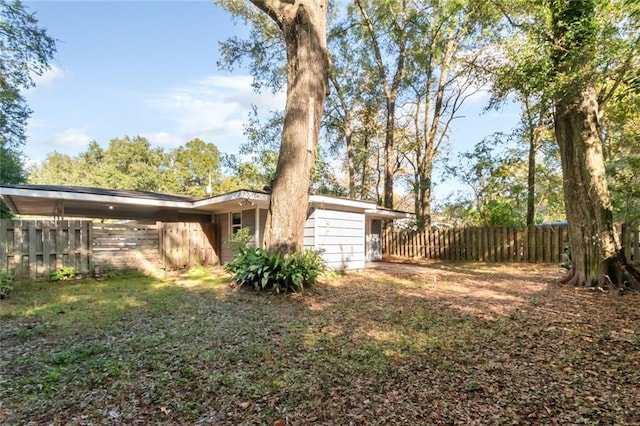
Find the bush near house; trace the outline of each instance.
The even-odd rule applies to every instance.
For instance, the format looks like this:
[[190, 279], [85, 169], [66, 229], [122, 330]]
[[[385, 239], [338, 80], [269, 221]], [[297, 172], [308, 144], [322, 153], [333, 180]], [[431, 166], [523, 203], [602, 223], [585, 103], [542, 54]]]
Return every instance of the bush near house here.
[[225, 265], [225, 269], [233, 275], [233, 280], [240, 286], [248, 287], [257, 291], [269, 290], [276, 293], [298, 292], [309, 286], [313, 285], [321, 274], [327, 270], [325, 263], [318, 251], [306, 250], [300, 255], [284, 255], [276, 252], [271, 254], [263, 248], [242, 246], [238, 250], [238, 255], [230, 262]]

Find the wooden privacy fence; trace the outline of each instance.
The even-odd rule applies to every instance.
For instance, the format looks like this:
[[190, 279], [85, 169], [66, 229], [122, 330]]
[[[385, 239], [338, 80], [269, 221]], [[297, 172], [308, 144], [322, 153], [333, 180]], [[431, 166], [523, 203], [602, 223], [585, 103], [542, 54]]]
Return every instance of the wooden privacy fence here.
[[[520, 228], [496, 227], [476, 227], [441, 229], [427, 229], [420, 231], [394, 231], [387, 228], [383, 234], [383, 253], [389, 255], [434, 259], [491, 262], [541, 262], [558, 263], [564, 260], [563, 253], [568, 241], [568, 230], [566, 225], [542, 225]], [[639, 247], [639, 238], [640, 230], [638, 226], [630, 227], [623, 227], [622, 240], [628, 259], [638, 260], [640, 256]]]
[[0, 271], [11, 270], [17, 278], [27, 278], [34, 279], [42, 277], [48, 277], [53, 272], [63, 267], [73, 267], [80, 274], [89, 274], [92, 269], [92, 255], [91, 251], [92, 225], [91, 221], [64, 221], [30, 220], [0, 220]]
[[162, 223], [148, 224], [128, 223], [124, 224], [100, 223], [83, 220], [58, 221], [36, 220], [0, 220], [0, 271], [11, 270], [17, 279], [37, 279], [48, 278], [51, 273], [63, 267], [73, 267], [79, 275], [102, 275], [110, 271], [123, 272], [136, 270], [151, 271], [162, 269], [168, 270], [198, 265], [213, 265], [219, 262], [217, 254], [219, 236], [215, 224], [185, 223]]

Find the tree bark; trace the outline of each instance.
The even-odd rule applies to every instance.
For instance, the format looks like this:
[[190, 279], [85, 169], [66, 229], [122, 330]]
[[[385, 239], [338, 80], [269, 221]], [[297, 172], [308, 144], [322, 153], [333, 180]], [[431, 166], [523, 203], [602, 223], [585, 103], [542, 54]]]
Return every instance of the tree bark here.
[[315, 163], [320, 125], [328, 83], [329, 61], [326, 40], [326, 17], [328, 4], [327, 0], [297, 0], [293, 1], [277, 0], [251, 0], [254, 4], [270, 16], [280, 27], [284, 35], [287, 57], [287, 99], [285, 109], [283, 132], [264, 234], [264, 245], [269, 251], [285, 253], [303, 252], [304, 227], [307, 215], [313, 168]]
[[607, 186], [601, 140], [597, 125], [598, 113], [598, 102], [596, 90], [592, 85], [585, 85], [575, 96], [562, 98], [555, 104], [555, 131], [561, 154], [564, 195], [572, 254], [572, 269], [562, 281], [576, 285], [640, 289], [640, 274], [627, 263], [613, 221], [612, 207]]
[[594, 83], [597, 70], [593, 44], [597, 33], [595, 29], [596, 15], [595, 1], [573, 1], [555, 0], [550, 3], [552, 14], [554, 46], [552, 57], [557, 86], [555, 90], [555, 134], [560, 149], [563, 174], [563, 188], [572, 254], [572, 268], [562, 281], [576, 285], [623, 289], [627, 288], [640, 289], [640, 273], [628, 264], [622, 249], [613, 221], [612, 205], [607, 185], [601, 139], [598, 125], [600, 102]]

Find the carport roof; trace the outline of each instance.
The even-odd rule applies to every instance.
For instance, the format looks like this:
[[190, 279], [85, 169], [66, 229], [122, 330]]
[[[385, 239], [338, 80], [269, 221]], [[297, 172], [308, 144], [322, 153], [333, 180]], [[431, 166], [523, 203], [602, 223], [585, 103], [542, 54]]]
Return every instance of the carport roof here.
[[[128, 219], [152, 219], [160, 217], [168, 212], [172, 214], [210, 214], [228, 211], [248, 206], [267, 208], [270, 196], [267, 192], [251, 190], [241, 190], [206, 198], [201, 198], [150, 192], [70, 186], [44, 185], [0, 185], [0, 197], [9, 207], [13, 213], [21, 215], [36, 215], [45, 216]], [[310, 202], [312, 206], [362, 211], [371, 218], [389, 219], [410, 218], [413, 214], [380, 207], [371, 202], [320, 195], [311, 195]]]

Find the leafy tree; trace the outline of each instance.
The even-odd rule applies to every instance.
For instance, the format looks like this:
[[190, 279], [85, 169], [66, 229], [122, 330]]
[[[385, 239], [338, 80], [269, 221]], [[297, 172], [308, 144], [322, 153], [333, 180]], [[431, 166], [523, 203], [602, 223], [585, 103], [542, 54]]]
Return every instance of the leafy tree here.
[[385, 138], [383, 155], [384, 175], [383, 205], [388, 208], [393, 208], [394, 175], [398, 168], [398, 162], [395, 149], [396, 142], [395, 133], [396, 109], [401, 87], [405, 81], [406, 64], [415, 40], [411, 37], [415, 31], [414, 20], [417, 14], [416, 10], [410, 9], [410, 2], [376, 2], [372, 0], [355, 0], [352, 9], [353, 17], [357, 16], [357, 25], [353, 28], [359, 33], [357, 37], [361, 40], [366, 39], [369, 50], [369, 57], [363, 57], [360, 63], [372, 78], [372, 83], [381, 86], [384, 102]]
[[384, 108], [381, 91], [372, 70], [358, 65], [370, 59], [368, 45], [358, 38], [360, 32], [354, 30], [357, 21], [353, 14], [338, 6], [333, 8], [333, 20], [328, 36], [329, 48], [332, 54], [330, 76], [331, 90], [327, 99], [327, 106], [325, 110], [323, 138], [328, 142], [328, 150], [335, 158], [344, 158], [343, 168], [347, 176], [348, 197], [356, 199], [369, 199], [381, 203], [382, 199], [377, 196], [377, 183], [374, 178], [376, 173], [383, 172], [378, 166], [380, 137], [383, 133], [384, 126], [380, 125], [380, 113]]
[[127, 189], [143, 191], [171, 191], [171, 173], [169, 173], [169, 158], [162, 148], [154, 148], [146, 138], [139, 136], [132, 138], [126, 137], [112, 139], [104, 153], [105, 165], [104, 177], [106, 186], [117, 189]]
[[554, 132], [559, 148], [563, 174], [563, 191], [573, 257], [572, 268], [564, 281], [577, 285], [628, 286], [640, 289], [640, 275], [628, 265], [621, 248], [613, 222], [613, 208], [606, 178], [602, 141], [602, 118], [606, 116], [608, 103], [621, 91], [622, 86], [640, 65], [639, 1], [575, 0], [549, 0], [544, 2], [494, 2], [502, 11], [511, 31], [506, 34], [515, 41], [522, 40], [521, 52], [535, 51], [530, 55], [522, 54], [519, 67], [526, 67], [531, 78], [538, 83], [535, 87], [552, 102], [554, 114]]
[[[618, 28], [607, 22], [605, 16], [608, 5], [604, 2], [588, 1], [550, 1], [552, 33], [551, 57], [554, 75], [555, 131], [561, 154], [564, 178], [564, 193], [572, 252], [573, 267], [564, 281], [579, 285], [630, 286], [640, 289], [640, 274], [628, 265], [614, 227], [612, 206], [606, 179], [600, 132], [599, 119], [607, 102], [613, 94], [630, 63], [640, 53], [640, 34], [635, 31], [631, 38], [628, 50], [622, 58], [610, 58], [604, 62], [597, 55], [604, 52], [598, 42], [603, 35], [611, 41]], [[617, 68], [608, 78], [599, 89], [595, 83], [602, 80], [601, 70], [603, 65], [608, 72], [610, 65]], [[634, 22], [636, 30], [638, 23], [632, 16], [627, 16]]]
[[524, 210], [523, 205], [526, 198], [526, 189], [522, 177], [526, 170], [524, 162], [519, 154], [512, 150], [497, 152], [497, 146], [503, 143], [503, 134], [496, 134], [493, 138], [484, 140], [475, 145], [473, 151], [464, 152], [459, 155], [457, 165], [449, 168], [450, 173], [464, 183], [472, 191], [473, 199], [469, 200], [474, 207], [473, 214], [470, 218], [472, 225], [497, 226], [519, 226], [524, 225]]
[[17, 0], [0, 0], [0, 150], [14, 149], [25, 141], [25, 128], [27, 120], [31, 113], [22, 94], [23, 90], [35, 86], [34, 77], [42, 75], [49, 67], [49, 62], [53, 57], [56, 49], [55, 42], [38, 23], [35, 15], [28, 12], [23, 3]]
[[28, 181], [30, 184], [51, 185], [90, 186], [85, 181], [80, 178], [78, 165], [75, 159], [68, 155], [54, 152], [47, 155], [42, 164], [33, 167], [29, 170]]
[[[0, 146], [0, 184], [20, 184], [26, 182], [26, 176], [23, 163], [22, 162], [19, 153], [12, 149], [8, 149], [4, 146]], [[12, 214], [4, 202], [0, 201], [0, 219], [11, 218]]]
[[323, 0], [303, 0], [293, 3], [281, 0], [254, 0], [250, 2], [272, 20], [271, 28], [256, 12], [231, 1], [222, 3], [231, 13], [253, 20], [261, 30], [267, 27], [261, 34], [276, 34], [284, 43], [286, 55], [287, 97], [281, 141], [264, 236], [264, 244], [270, 250], [284, 253], [302, 252], [305, 221], [313, 168], [315, 163], [321, 119], [328, 86], [329, 57], [326, 45], [326, 21], [328, 2]]
[[214, 144], [205, 142], [196, 138], [177, 148], [170, 153], [173, 177], [176, 181], [178, 193], [201, 197], [207, 195], [207, 187], [211, 182], [212, 192], [216, 192], [214, 186], [218, 184], [221, 180], [220, 159], [220, 153], [218, 149]]
[[615, 220], [634, 226], [640, 222], [640, 175], [638, 171], [640, 167], [640, 91], [636, 93], [623, 88], [625, 95], [612, 98], [606, 114], [601, 121], [603, 129], [603, 147], [609, 186], [611, 191], [614, 215]]
[[478, 92], [483, 83], [475, 69], [475, 62], [485, 54], [484, 39], [479, 37], [483, 28], [494, 20], [493, 15], [485, 13], [485, 3], [479, 4], [474, 1], [428, 1], [420, 3], [415, 19], [417, 32], [412, 35], [423, 42], [420, 48], [415, 48], [407, 65], [407, 83], [406, 103], [402, 108], [406, 115], [403, 124], [404, 145], [401, 150], [410, 171], [410, 185], [414, 198], [414, 207], [418, 228], [429, 226], [431, 221], [431, 199], [433, 164], [448, 136], [451, 125], [466, 100]]
[[77, 186], [101, 187], [147, 191], [172, 192], [175, 186], [172, 173], [169, 173], [169, 156], [160, 148], [153, 148], [147, 139], [139, 136], [132, 138], [128, 137], [111, 139], [107, 149], [103, 149], [93, 140], [86, 150], [74, 158], [66, 154], [55, 153], [49, 154], [42, 164], [31, 169], [28, 178], [29, 183], [36, 184], [68, 185]]
[[[471, 198], [459, 195], [457, 200], [441, 207], [441, 214], [459, 213], [464, 223], [468, 225], [499, 226], [522, 226], [526, 224], [529, 191], [527, 185], [528, 166], [527, 153], [528, 146], [520, 142], [528, 138], [528, 132], [518, 129], [511, 134], [507, 135], [499, 133], [476, 144], [473, 150], [461, 153], [454, 165], [447, 168], [450, 173], [465, 184], [473, 196]], [[550, 149], [554, 145], [546, 144], [537, 153], [539, 159], [535, 173], [538, 177], [535, 191], [536, 197], [534, 201], [537, 213], [534, 223], [558, 221], [564, 218], [560, 188], [562, 184], [557, 149]]]

